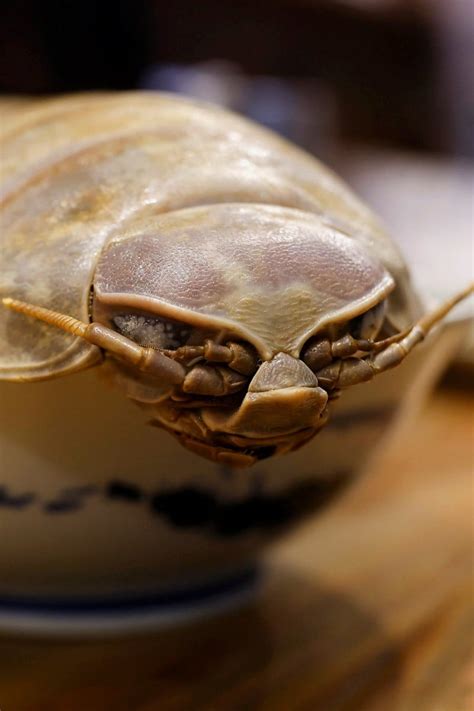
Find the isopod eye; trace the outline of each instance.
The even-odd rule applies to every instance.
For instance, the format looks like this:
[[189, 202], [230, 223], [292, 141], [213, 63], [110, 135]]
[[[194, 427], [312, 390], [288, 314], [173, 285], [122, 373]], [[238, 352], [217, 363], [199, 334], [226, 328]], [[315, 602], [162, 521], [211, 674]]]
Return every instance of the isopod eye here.
[[183, 324], [156, 317], [152, 317], [134, 314], [126, 314], [113, 317], [113, 322], [118, 331], [123, 335], [142, 346], [158, 349], [168, 349], [173, 350], [185, 344], [188, 340], [191, 332], [191, 328]]
[[384, 300], [361, 316], [356, 319], [352, 322], [350, 331], [354, 338], [361, 339], [372, 340], [377, 336], [381, 329], [384, 321], [386, 308], [386, 301]]

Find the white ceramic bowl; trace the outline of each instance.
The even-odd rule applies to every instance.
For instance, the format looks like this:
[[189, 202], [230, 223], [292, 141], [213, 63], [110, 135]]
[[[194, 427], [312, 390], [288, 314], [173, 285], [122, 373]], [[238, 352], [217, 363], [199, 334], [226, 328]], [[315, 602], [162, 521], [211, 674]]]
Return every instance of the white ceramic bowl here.
[[57, 632], [96, 632], [115, 631], [170, 621], [238, 600], [255, 580], [255, 563], [270, 540], [305, 515], [318, 511], [363, 469], [367, 459], [395, 428], [397, 419], [412, 417], [460, 337], [459, 327], [444, 327], [398, 369], [344, 393], [328, 426], [308, 445], [291, 455], [266, 460], [249, 469], [233, 470], [207, 461], [182, 448], [171, 436], [144, 423], [142, 412], [103, 382], [94, 370], [48, 382], [26, 384], [0, 383], [0, 629]]

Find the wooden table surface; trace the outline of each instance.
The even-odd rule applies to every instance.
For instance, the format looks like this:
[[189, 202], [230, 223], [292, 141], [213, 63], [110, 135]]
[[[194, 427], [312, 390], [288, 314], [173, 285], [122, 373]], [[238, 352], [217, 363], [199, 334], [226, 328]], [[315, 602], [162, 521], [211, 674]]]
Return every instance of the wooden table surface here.
[[473, 444], [472, 394], [440, 389], [425, 407], [415, 426], [399, 435], [368, 474], [348, 491], [329, 511], [288, 536], [269, 556], [267, 577], [255, 602], [228, 615], [159, 633], [98, 642], [72, 642], [1, 638], [0, 643], [0, 711], [193, 711], [198, 710], [419, 711], [470, 711], [474, 710], [473, 598]]

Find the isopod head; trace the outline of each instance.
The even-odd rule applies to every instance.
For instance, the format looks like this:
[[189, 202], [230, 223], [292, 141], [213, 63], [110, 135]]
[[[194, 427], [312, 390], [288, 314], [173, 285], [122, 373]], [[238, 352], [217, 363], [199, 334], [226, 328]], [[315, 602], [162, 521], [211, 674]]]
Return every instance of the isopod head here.
[[243, 467], [271, 455], [293, 450], [312, 438], [327, 422], [332, 401], [344, 389], [397, 365], [456, 302], [470, 293], [470, 287], [429, 316], [420, 319], [420, 306], [401, 256], [376, 219], [332, 173], [314, 159], [257, 126], [219, 109], [166, 95], [136, 94], [55, 99], [8, 121], [2, 145], [2, 212], [0, 292], [5, 308], [0, 309], [0, 378], [15, 381], [50, 379], [95, 366], [144, 409], [150, 422], [175, 434], [186, 447], [215, 461]]

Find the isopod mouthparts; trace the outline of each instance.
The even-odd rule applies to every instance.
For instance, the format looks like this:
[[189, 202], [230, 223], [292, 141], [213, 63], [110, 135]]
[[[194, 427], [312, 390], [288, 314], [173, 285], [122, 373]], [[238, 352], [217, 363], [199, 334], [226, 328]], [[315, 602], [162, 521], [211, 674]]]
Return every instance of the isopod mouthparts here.
[[309, 155], [240, 117], [210, 105], [158, 93], [129, 93], [57, 98], [8, 112], [8, 128], [0, 144], [2, 158], [0, 260], [0, 379], [18, 382], [52, 379], [100, 365], [106, 356], [113, 382], [142, 407], [152, 421], [174, 435], [194, 453], [235, 466], [247, 466], [259, 460], [300, 447], [326, 424], [333, 401], [343, 389], [370, 379], [402, 362], [457, 303], [472, 293], [472, 284], [425, 317], [401, 254], [369, 209], [330, 171]]
[[302, 388], [306, 387], [310, 388], [317, 387], [318, 381], [314, 373], [300, 360], [285, 353], [280, 352], [272, 359], [263, 363], [252, 380], [249, 386], [249, 392], [257, 393], [261, 392], [274, 391], [287, 388]]
[[182, 388], [185, 393], [190, 393], [199, 395], [216, 396], [216, 397], [228, 395], [238, 391], [247, 384], [247, 379], [243, 376], [227, 368], [198, 364], [191, 369], [186, 376], [182, 385]]
[[308, 429], [315, 431], [321, 427], [321, 416], [325, 409], [328, 399], [328, 394], [321, 388], [301, 388], [297, 387], [258, 393], [248, 393], [239, 408], [230, 415], [224, 410], [212, 408], [201, 410], [201, 416], [204, 423], [211, 431], [237, 435], [257, 440], [290, 435]]

